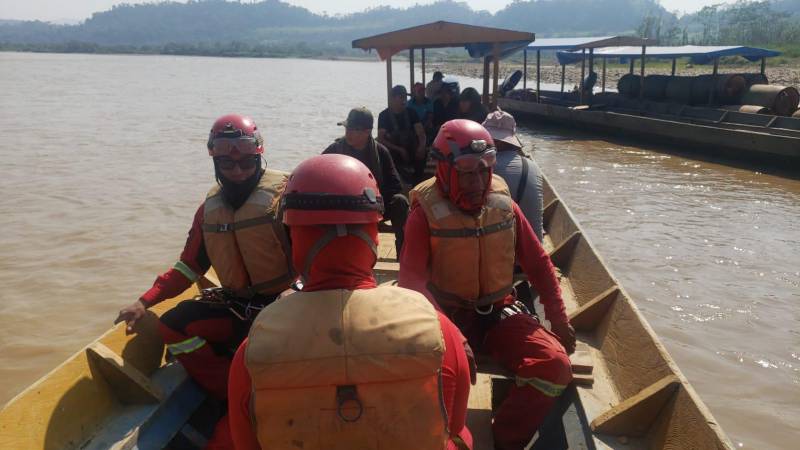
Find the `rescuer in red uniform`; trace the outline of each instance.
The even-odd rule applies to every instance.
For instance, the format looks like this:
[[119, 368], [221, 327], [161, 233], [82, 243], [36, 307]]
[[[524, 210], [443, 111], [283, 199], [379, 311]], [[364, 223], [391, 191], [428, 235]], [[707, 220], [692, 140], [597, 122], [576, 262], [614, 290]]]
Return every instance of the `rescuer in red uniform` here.
[[183, 252], [174, 267], [157, 278], [152, 287], [131, 305], [121, 310], [116, 321], [127, 321], [127, 332], [132, 333], [147, 308], [183, 292], [213, 267], [223, 288], [206, 291], [201, 299], [184, 301], [161, 316], [159, 329], [169, 352], [181, 362], [191, 377], [216, 398], [225, 399], [227, 395], [227, 381], [231, 358], [239, 344], [246, 335], [255, 312], [275, 299], [278, 294], [288, 288], [293, 279], [288, 258], [287, 240], [281, 222], [275, 218], [274, 196], [287, 177], [285, 173], [262, 168], [263, 139], [252, 119], [239, 115], [226, 115], [216, 120], [210, 132], [207, 146], [209, 155], [213, 157], [217, 181], [196, 213]]
[[[492, 137], [483, 126], [473, 121], [458, 119], [444, 123], [433, 144], [433, 156], [438, 160], [436, 176], [416, 186], [410, 193], [412, 208], [406, 225], [404, 246], [400, 259], [399, 285], [425, 293], [462, 331], [475, 351], [485, 353], [516, 374], [516, 383], [494, 416], [493, 433], [497, 449], [521, 449], [530, 441], [557, 398], [572, 378], [568, 354], [575, 350], [575, 334], [568, 321], [555, 272], [550, 260], [518, 206], [511, 198], [507, 185], [500, 177], [493, 175], [496, 153]], [[513, 295], [513, 277], [515, 260], [539, 293], [552, 330], [548, 331]]]
[[324, 154], [302, 162], [291, 175], [281, 199], [284, 223], [289, 227], [292, 244], [292, 260], [303, 281], [303, 289], [277, 300], [259, 313], [246, 340], [237, 351], [231, 367], [229, 389], [229, 422], [235, 448], [242, 450], [280, 448], [329, 449], [420, 449], [471, 448], [471, 438], [465, 424], [470, 375], [463, 337], [457, 328], [420, 293], [393, 286], [378, 286], [371, 270], [377, 259], [378, 225], [383, 207], [378, 186], [368, 168], [359, 161], [346, 155]]

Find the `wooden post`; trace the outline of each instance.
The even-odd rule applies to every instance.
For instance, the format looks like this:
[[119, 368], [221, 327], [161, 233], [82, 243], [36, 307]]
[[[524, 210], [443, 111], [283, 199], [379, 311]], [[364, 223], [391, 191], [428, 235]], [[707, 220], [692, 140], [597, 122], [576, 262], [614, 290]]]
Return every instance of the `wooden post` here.
[[760, 74], [765, 75], [766, 63], [766, 57], [762, 57], [761, 62]]
[[640, 82], [639, 97], [640, 101], [643, 100], [644, 91], [645, 71], [645, 65], [646, 45], [643, 45], [642, 48], [640, 68]]
[[714, 61], [712, 76], [712, 81], [709, 96], [708, 104], [710, 105], [714, 102], [715, 98], [715, 93], [717, 85], [718, 79], [718, 66], [719, 58], [715, 56]]
[[629, 73], [632, 74], [634, 73], [634, 66], [635, 58], [631, 57], [630, 62]]
[[492, 109], [496, 108], [499, 95], [498, 89], [499, 75], [499, 45], [495, 44], [493, 51], [493, 90], [491, 107]]
[[537, 57], [536, 88], [536, 93], [537, 103], [540, 103], [540, 81], [541, 77], [540, 64], [540, 50], [537, 50]]
[[[589, 51], [589, 75], [591, 75], [594, 71], [594, 62], [593, 49], [592, 47]], [[588, 99], [588, 104], [590, 105], [592, 104], [593, 96], [593, 87], [589, 87], [590, 91], [588, 93], [589, 98]]]
[[564, 93], [565, 81], [565, 64], [562, 64], [561, 79], [561, 91], [562, 95]]
[[578, 85], [579, 89], [579, 104], [582, 105], [584, 98], [584, 80], [585, 76], [586, 56], [586, 48], [582, 49], [581, 71], [580, 80]]
[[415, 53], [413, 48], [409, 49], [409, 57], [410, 77], [409, 92], [413, 92], [413, 86], [415, 81], [414, 60], [414, 53]]
[[425, 55], [425, 48], [421, 48], [421, 63], [422, 81], [423, 85], [426, 85], [426, 71], [425, 64], [426, 60]]
[[390, 55], [386, 60], [387, 88], [387, 107], [389, 104], [391, 99], [392, 79], [392, 59]]
[[484, 105], [488, 104], [489, 100], [489, 65], [491, 56], [488, 55], [484, 57], [483, 86], [482, 101]]
[[672, 61], [671, 75], [674, 76], [675, 76], [676, 72], [676, 58], [673, 58]]
[[525, 90], [527, 86], [527, 47], [526, 47], [523, 52], [523, 90]]
[[604, 57], [602, 60], [602, 92], [605, 93], [606, 89], [606, 66], [607, 58]]

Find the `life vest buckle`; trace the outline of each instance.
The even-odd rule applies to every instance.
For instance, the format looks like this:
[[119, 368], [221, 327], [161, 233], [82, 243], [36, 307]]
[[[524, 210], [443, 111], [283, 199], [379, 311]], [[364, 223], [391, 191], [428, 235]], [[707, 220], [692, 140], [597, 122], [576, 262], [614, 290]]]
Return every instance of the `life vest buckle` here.
[[233, 224], [227, 223], [222, 223], [217, 226], [219, 232], [228, 232], [233, 230]]
[[[342, 421], [352, 423], [359, 420], [363, 413], [363, 405], [361, 401], [358, 397], [357, 391], [355, 385], [346, 385], [342, 386], [337, 386], [337, 391], [336, 395], [337, 403], [337, 414]], [[351, 403], [354, 404], [357, 408], [354, 412], [351, 407], [345, 409], [346, 405]]]

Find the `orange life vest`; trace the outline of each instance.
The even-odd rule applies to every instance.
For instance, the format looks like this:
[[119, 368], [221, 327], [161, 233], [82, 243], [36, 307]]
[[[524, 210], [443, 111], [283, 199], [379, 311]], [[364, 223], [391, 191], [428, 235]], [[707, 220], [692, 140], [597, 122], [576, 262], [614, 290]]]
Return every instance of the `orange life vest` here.
[[275, 210], [274, 199], [278, 189], [287, 177], [285, 173], [267, 169], [263, 175], [258, 185], [240, 208], [235, 211], [225, 200], [218, 185], [212, 188], [207, 196], [204, 207], [203, 231], [205, 247], [212, 265], [223, 287], [229, 288], [242, 295], [262, 294], [267, 295], [279, 293], [286, 289], [292, 280], [291, 265], [288, 257], [289, 253], [286, 235]]
[[422, 182], [410, 192], [412, 206], [416, 204], [422, 207], [428, 222], [430, 233], [430, 276], [427, 288], [442, 306], [466, 308], [485, 307], [501, 299], [511, 292], [513, 285], [513, 273], [516, 253], [515, 218], [512, 199], [508, 187], [503, 179], [494, 174], [483, 210], [475, 216], [464, 213], [440, 192], [434, 178]]
[[444, 343], [437, 314], [430, 302], [417, 292], [391, 286], [382, 286], [374, 289], [298, 292], [277, 300], [258, 315], [250, 331], [245, 360], [252, 382], [251, 410], [258, 440], [263, 450], [293, 448], [336, 450], [355, 449], [365, 450], [445, 449], [448, 435], [440, 382]]

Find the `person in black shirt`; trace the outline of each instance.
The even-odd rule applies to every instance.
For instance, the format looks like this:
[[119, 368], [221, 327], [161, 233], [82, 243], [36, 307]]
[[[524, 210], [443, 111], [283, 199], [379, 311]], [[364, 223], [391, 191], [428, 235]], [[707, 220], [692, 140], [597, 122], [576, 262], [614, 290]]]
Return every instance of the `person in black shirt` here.
[[433, 125], [435, 134], [437, 134], [441, 125], [450, 120], [458, 118], [459, 108], [458, 95], [459, 97], [459, 84], [457, 80], [449, 76], [444, 78], [438, 99], [434, 102]]
[[408, 216], [409, 202], [406, 196], [402, 194], [403, 188], [390, 152], [385, 146], [373, 139], [372, 134], [374, 119], [370, 110], [365, 107], [351, 109], [345, 121], [338, 123], [345, 127], [345, 136], [336, 140], [324, 150], [323, 154], [333, 153], [346, 155], [357, 159], [367, 166], [375, 177], [385, 206], [385, 217], [390, 220], [395, 237], [395, 241], [398, 259], [404, 238], [403, 230]]
[[[399, 172], [413, 185], [422, 180], [427, 159], [426, 148], [426, 137], [423, 125], [414, 109], [407, 106], [407, 92], [404, 86], [399, 85], [392, 88], [389, 107], [380, 113], [378, 119], [378, 133], [377, 140], [389, 149]], [[413, 170], [413, 176], [408, 175]]]
[[482, 104], [480, 95], [475, 88], [467, 87], [461, 93], [459, 99], [459, 113], [458, 118], [466, 119], [481, 123], [485, 120], [488, 114], [487, 108]]

